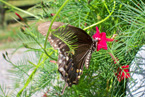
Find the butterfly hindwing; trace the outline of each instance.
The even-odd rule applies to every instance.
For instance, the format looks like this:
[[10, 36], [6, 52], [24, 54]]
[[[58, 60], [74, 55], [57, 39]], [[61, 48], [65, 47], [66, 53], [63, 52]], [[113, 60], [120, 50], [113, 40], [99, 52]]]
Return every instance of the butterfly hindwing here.
[[[82, 45], [80, 45], [76, 51], [75, 49], [75, 54], [73, 55], [74, 54], [70, 54], [66, 55], [61, 53], [63, 53], [62, 51], [59, 55], [58, 61], [59, 69], [58, 69], [61, 74], [63, 78], [68, 84], [70, 86], [73, 84], [77, 84], [80, 77], [82, 73], [84, 64], [86, 60], [90, 50], [86, 47], [90, 46], [86, 44]], [[79, 51], [80, 50], [82, 51]]]

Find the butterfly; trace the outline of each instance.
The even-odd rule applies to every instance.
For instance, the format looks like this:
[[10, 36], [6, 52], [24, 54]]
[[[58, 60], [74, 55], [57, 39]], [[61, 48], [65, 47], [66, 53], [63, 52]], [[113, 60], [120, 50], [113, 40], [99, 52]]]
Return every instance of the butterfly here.
[[[48, 40], [53, 48], [58, 50], [58, 58], [57, 62], [58, 66], [58, 70], [60, 73], [62, 77], [62, 78], [66, 83], [63, 90], [62, 89], [62, 94], [63, 94], [65, 89], [67, 86], [71, 87], [74, 83], [74, 85], [78, 84], [81, 74], [82, 76], [84, 64], [87, 69], [88, 69], [92, 53], [96, 49], [97, 45], [97, 40], [92, 40], [92, 38], [83, 30], [79, 28], [75, 27], [71, 25], [67, 25], [64, 23], [58, 22], [54, 22], [51, 28], [53, 30], [51, 34], [49, 35]], [[44, 22], [46, 23], [42, 23], [38, 26], [38, 30], [42, 35], [46, 36], [49, 27], [51, 22]], [[71, 44], [68, 45], [60, 38], [62, 37]], [[75, 47], [76, 45], [76, 49], [74, 49], [74, 51], [69, 48], [69, 46]], [[56, 35], [52, 33], [57, 33]], [[71, 42], [72, 41], [74, 42]]]

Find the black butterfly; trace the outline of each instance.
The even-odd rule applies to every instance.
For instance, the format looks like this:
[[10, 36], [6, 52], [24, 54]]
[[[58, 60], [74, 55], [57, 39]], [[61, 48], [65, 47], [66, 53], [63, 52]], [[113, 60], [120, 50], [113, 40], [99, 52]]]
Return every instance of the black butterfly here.
[[[69, 86], [71, 87], [74, 84], [78, 84], [78, 82], [83, 71], [83, 67], [85, 63], [85, 66], [88, 70], [90, 60], [92, 53], [96, 48], [96, 40], [92, 40], [90, 36], [83, 30], [79, 28], [69, 25], [64, 26], [66, 27], [60, 27], [66, 24], [59, 22], [54, 22], [51, 28], [52, 29], [56, 29], [56, 30], [49, 35], [48, 40], [50, 43], [54, 48], [54, 49], [58, 49], [59, 54], [57, 63], [59, 68], [58, 67], [58, 71], [61, 73], [63, 80], [65, 80], [66, 83], [64, 88], [62, 92], [63, 93], [66, 87]], [[74, 50], [74, 52], [70, 50], [69, 46], [63, 41], [59, 38], [57, 37], [53, 34], [52, 33], [59, 33], [58, 35], [61, 37], [66, 37], [69, 41], [73, 41], [73, 39], [75, 38], [77, 40], [73, 42], [72, 43], [71, 45], [74, 45], [78, 47]], [[46, 35], [47, 32], [51, 22], [47, 22], [43, 23], [38, 26], [38, 30], [41, 34]]]

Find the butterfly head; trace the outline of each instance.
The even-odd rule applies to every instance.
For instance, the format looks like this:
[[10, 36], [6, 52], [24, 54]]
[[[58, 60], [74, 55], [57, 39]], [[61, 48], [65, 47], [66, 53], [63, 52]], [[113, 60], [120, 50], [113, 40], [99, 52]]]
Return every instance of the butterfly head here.
[[93, 46], [94, 50], [97, 48], [98, 42], [99, 41], [102, 39], [100, 38], [98, 32], [100, 31], [96, 31], [96, 33], [92, 36], [93, 40]]

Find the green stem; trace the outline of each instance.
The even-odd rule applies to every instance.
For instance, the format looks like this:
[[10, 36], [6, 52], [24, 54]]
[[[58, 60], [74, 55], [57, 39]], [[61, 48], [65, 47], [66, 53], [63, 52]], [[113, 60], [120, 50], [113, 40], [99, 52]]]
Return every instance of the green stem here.
[[67, 3], [69, 0], [66, 0], [63, 4], [59, 9], [57, 13], [56, 12], [56, 16], [55, 14], [54, 16], [49, 27], [45, 40], [44, 46], [44, 50], [46, 47], [47, 41], [51, 28], [54, 21], [62, 9]]
[[[10, 58], [9, 58], [7, 54], [4, 59], [16, 68], [19, 69], [19, 70], [24, 72], [27, 76], [29, 76], [24, 70], [18, 67], [18, 66], [11, 62]], [[7, 58], [6, 59], [6, 57], [7, 57]]]
[[0, 86], [0, 91], [2, 92], [1, 96], [3, 93], [3, 97], [7, 97], [4, 90], [3, 89], [1, 84]]
[[29, 84], [33, 78], [34, 75], [40, 65], [36, 67], [27, 80], [23, 88], [18, 92], [17, 97], [20, 97], [23, 91]]
[[35, 17], [36, 19], [40, 19], [40, 18], [31, 13], [28, 12], [19, 8], [12, 5], [8, 3], [3, 0], [0, 0], [0, 1], [8, 6], [9, 6], [17, 10], [29, 15]]
[[[56, 59], [52, 57], [47, 53], [46, 49], [42, 47], [42, 45], [36, 40], [38, 39], [35, 39], [32, 35], [32, 37], [43, 50], [48, 57], [56, 61]], [[30, 33], [29, 35], [31, 36]]]
[[117, 65], [119, 65], [119, 62], [115, 56], [112, 50], [110, 50], [110, 52], [112, 55], [112, 56], [114, 59]]
[[114, 5], [112, 11], [107, 17], [100, 21], [85, 28], [82, 30], [86, 30], [101, 23], [107, 20], [113, 13], [115, 9], [116, 3], [116, 1], [114, 1]]
[[41, 58], [42, 60], [42, 56], [40, 56], [39, 63], [38, 64], [29, 77], [26, 82], [22, 89], [19, 91], [16, 97], [21, 97], [21, 95], [23, 91], [29, 84], [32, 80], [38, 68], [44, 63], [47, 58], [46, 58], [40, 63]]
[[107, 10], [110, 15], [110, 12], [105, 2], [105, 0], [103, 2], [105, 7], [106, 7]]
[[55, 60], [58, 60], [52, 57], [47, 53], [46, 49], [42, 48], [46, 55], [53, 60], [57, 61]]
[[[44, 49], [42, 45], [38, 42], [36, 37], [38, 36], [36, 36], [32, 33], [31, 32], [28, 28], [29, 33], [27, 34], [28, 33], [24, 33], [26, 34], [34, 39], [40, 47], [41, 47], [48, 57], [54, 60], [56, 60], [56, 59], [52, 57], [47, 53], [46, 49]], [[26, 44], [26, 47], [30, 49], [34, 49], [35, 48], [28, 47]]]

